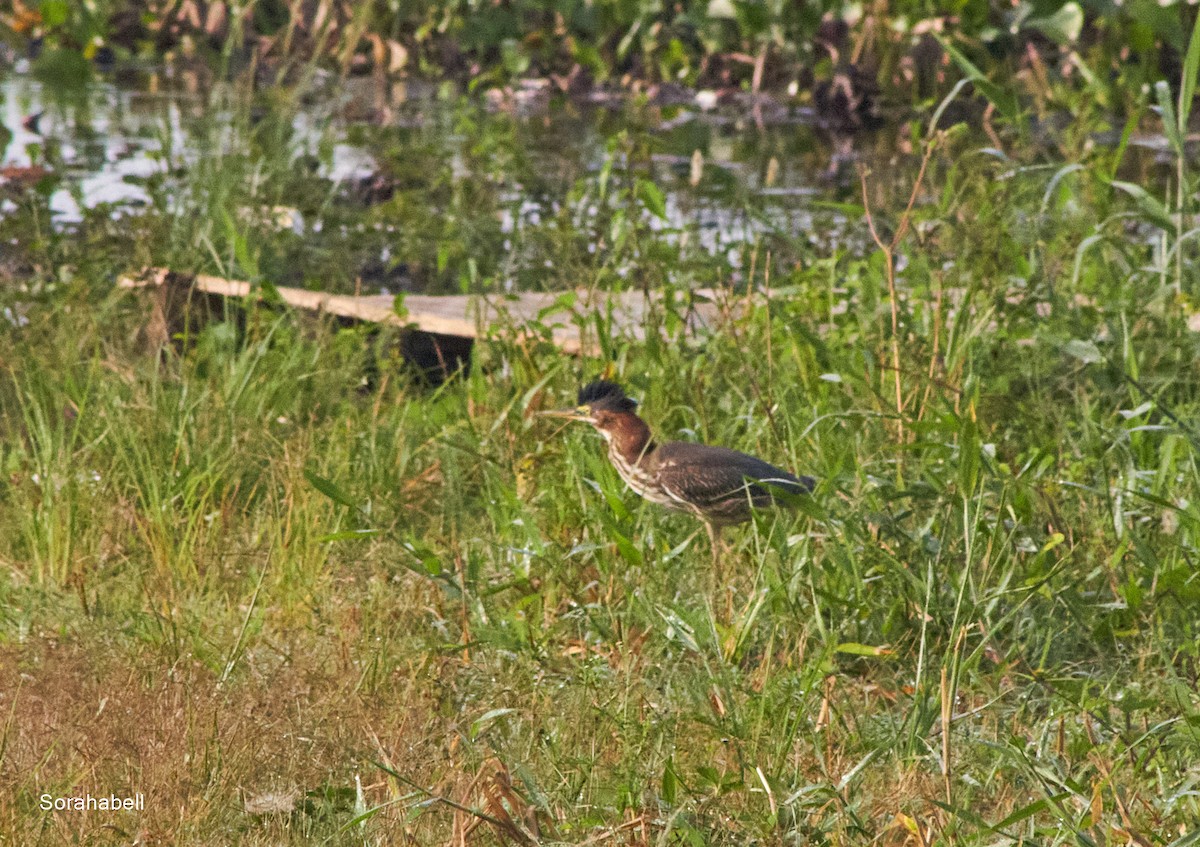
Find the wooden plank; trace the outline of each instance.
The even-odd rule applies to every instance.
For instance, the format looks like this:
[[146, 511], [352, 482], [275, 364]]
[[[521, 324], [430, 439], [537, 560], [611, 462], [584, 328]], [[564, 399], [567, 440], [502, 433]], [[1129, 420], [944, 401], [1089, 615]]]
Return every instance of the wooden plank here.
[[[584, 338], [579, 324], [590, 325], [593, 314], [610, 315], [614, 334], [640, 340], [645, 339], [648, 319], [654, 307], [662, 308], [666, 295], [657, 292], [647, 295], [639, 291], [609, 292], [576, 289], [573, 298], [563, 296], [571, 292], [527, 292], [510, 295], [406, 295], [403, 299], [406, 316], [397, 315], [392, 295], [342, 295], [285, 287], [275, 287], [283, 301], [294, 308], [368, 322], [415, 329], [424, 332], [486, 340], [509, 332], [519, 337], [532, 334], [532, 326], [551, 326], [552, 341], [566, 353], [596, 352], [598, 345], [594, 338]], [[671, 293], [686, 311], [691, 329], [716, 324], [723, 311], [716, 301], [718, 295], [713, 289], [696, 289], [690, 305], [683, 302], [684, 292]], [[200, 274], [190, 278], [196, 290], [213, 295], [241, 298], [251, 295], [251, 283]], [[138, 276], [126, 275], [117, 280], [119, 287], [130, 289], [163, 286], [171, 275], [167, 269], [152, 269]]]

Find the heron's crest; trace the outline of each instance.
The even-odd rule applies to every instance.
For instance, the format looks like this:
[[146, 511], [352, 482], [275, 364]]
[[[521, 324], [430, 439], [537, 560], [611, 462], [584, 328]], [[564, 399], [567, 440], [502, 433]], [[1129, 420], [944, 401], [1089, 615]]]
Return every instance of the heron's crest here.
[[588, 406], [594, 409], [605, 409], [611, 411], [633, 412], [638, 404], [626, 395], [622, 387], [616, 383], [605, 380], [596, 380], [586, 385], [579, 391], [577, 401], [579, 406]]

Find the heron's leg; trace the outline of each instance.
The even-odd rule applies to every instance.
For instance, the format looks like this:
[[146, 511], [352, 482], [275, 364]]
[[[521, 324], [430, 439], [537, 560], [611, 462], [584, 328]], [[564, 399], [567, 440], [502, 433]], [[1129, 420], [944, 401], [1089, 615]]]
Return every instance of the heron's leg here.
[[722, 554], [721, 531], [721, 527], [710, 521], [705, 521], [705, 525], [708, 532], [711, 550], [713, 558], [714, 571], [718, 581], [721, 582], [721, 558]]
[[733, 584], [726, 584], [723, 573], [722, 562], [724, 551], [724, 545], [722, 541], [722, 526], [709, 521], [705, 521], [709, 536], [713, 559], [713, 576], [717, 592], [725, 596], [725, 622], [733, 621], [733, 603], [735, 588]]

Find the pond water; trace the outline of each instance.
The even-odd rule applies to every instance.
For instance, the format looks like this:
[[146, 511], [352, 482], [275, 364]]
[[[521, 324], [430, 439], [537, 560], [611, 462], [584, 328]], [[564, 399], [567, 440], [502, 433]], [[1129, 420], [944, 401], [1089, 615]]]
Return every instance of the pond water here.
[[[69, 227], [83, 222], [83, 210], [105, 206], [116, 216], [147, 207], [152, 201], [142, 182], [193, 164], [203, 154], [185, 124], [185, 111], [200, 104], [199, 99], [179, 93], [158, 94], [99, 84], [64, 96], [29, 76], [14, 76], [0, 81], [0, 124], [9, 131], [8, 145], [0, 154], [0, 167], [18, 170], [46, 164], [48, 157], [62, 164], [65, 183], [50, 194], [49, 204], [56, 227]], [[371, 160], [365, 151], [338, 144], [327, 177], [338, 181], [364, 177], [370, 174]], [[307, 152], [321, 140], [316, 129], [300, 117], [295, 122]]]
[[[327, 80], [303, 94], [278, 90], [245, 94], [222, 87], [165, 93], [98, 84], [65, 95], [24, 74], [0, 79], [0, 165], [12, 179], [44, 167], [54, 180], [42, 188], [54, 228], [69, 231], [96, 217], [127, 221], [132, 232], [153, 216], [175, 221], [169, 243], [148, 248], [160, 264], [330, 290], [443, 292], [564, 288], [625, 280], [647, 285], [739, 284], [770, 263], [779, 269], [843, 250], [866, 251], [857, 168], [867, 166], [875, 181], [905, 189], [915, 169], [904, 126], [849, 138], [822, 132], [806, 109], [776, 105], [765, 114], [738, 104], [726, 109], [689, 94], [669, 104], [552, 100], [538, 87], [479, 98], [416, 82], [382, 85], [363, 79]], [[0, 215], [18, 214], [20, 205], [10, 196], [0, 201]]]
[[[707, 108], [704, 100], [635, 108], [611, 103], [547, 102], [540, 90], [520, 91], [510, 97], [465, 97], [417, 83], [389, 86], [383, 98], [370, 80], [339, 82], [275, 112], [269, 97], [244, 104], [212, 93], [156, 92], [99, 84], [67, 94], [15, 73], [0, 81], [1, 165], [11, 179], [29, 175], [29, 168], [45, 168], [55, 176], [46, 201], [56, 229], [79, 227], [90, 214], [130, 220], [149, 214], [194, 215], [194, 173], [214, 158], [240, 162], [234, 175], [271, 182], [274, 156], [291, 182], [241, 199], [249, 205], [270, 195], [269, 220], [299, 239], [322, 244], [325, 253], [352, 253], [353, 284], [362, 289], [458, 290], [485, 285], [504, 289], [542, 287], [531, 271], [554, 261], [554, 239], [592, 239], [584, 253], [604, 248], [594, 226], [613, 228], [615, 174], [626, 174], [627, 206], [639, 206], [646, 227], [686, 254], [721, 257], [731, 276], [767, 238], [833, 250], [847, 235], [847, 217], [837, 204], [855, 200], [853, 161], [865, 156], [817, 131], [805, 110], [776, 110], [756, 127], [754, 116]], [[255, 140], [258, 125], [282, 118], [287, 124], [273, 149]], [[329, 288], [346, 288], [349, 274], [323, 273]], [[0, 210], [14, 215], [18, 206], [10, 196]], [[283, 282], [320, 285], [291, 273]]]

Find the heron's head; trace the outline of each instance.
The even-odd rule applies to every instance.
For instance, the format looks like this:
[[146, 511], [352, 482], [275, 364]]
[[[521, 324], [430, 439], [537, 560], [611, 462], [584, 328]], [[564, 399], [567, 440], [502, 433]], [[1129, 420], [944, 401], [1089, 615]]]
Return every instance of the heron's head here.
[[630, 417], [635, 418], [636, 401], [628, 397], [619, 384], [605, 380], [595, 380], [579, 390], [576, 408], [543, 412], [542, 415], [586, 422], [590, 424], [608, 439], [630, 422]]

